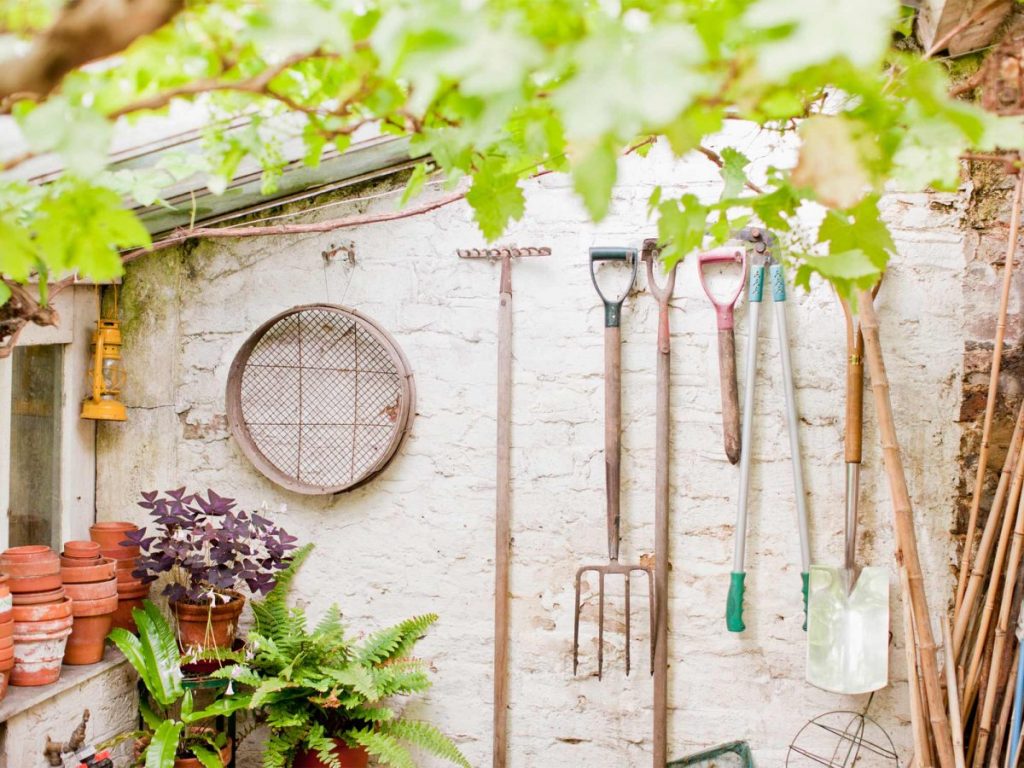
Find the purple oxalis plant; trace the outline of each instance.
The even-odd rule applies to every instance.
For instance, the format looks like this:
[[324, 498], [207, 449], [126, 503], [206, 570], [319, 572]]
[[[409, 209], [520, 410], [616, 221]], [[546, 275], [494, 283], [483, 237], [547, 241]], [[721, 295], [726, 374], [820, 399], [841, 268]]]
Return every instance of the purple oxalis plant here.
[[139, 506], [148, 510], [154, 525], [128, 533], [126, 537], [139, 546], [142, 554], [134, 576], [150, 583], [165, 573], [172, 577], [162, 593], [171, 600], [208, 604], [229, 599], [228, 591], [247, 587], [250, 594], [268, 594], [276, 583], [276, 573], [286, 567], [290, 560], [288, 553], [296, 547], [296, 539], [266, 517], [254, 511], [236, 510], [236, 500], [220, 496], [209, 489], [205, 498], [199, 493], [188, 493], [184, 487], [161, 494], [157, 491], [145, 492]]

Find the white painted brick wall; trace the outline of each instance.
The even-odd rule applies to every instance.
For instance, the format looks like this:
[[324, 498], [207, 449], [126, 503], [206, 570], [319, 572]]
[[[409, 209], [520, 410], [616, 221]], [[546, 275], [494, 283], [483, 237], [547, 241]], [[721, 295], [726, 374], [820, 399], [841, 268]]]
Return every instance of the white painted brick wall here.
[[[424, 216], [347, 232], [293, 238], [204, 243], [189, 257], [165, 250], [130, 267], [124, 303], [147, 313], [126, 331], [129, 421], [100, 428], [98, 510], [100, 519], [140, 517], [134, 503], [142, 489], [207, 486], [249, 505], [286, 503], [288, 529], [318, 547], [297, 581], [297, 592], [314, 614], [336, 601], [355, 628], [374, 628], [418, 612], [437, 611], [442, 619], [420, 647], [436, 672], [434, 690], [410, 712], [431, 720], [456, 738], [474, 766], [490, 762], [496, 266], [457, 259], [455, 248], [483, 245], [464, 203]], [[649, 766], [651, 683], [645, 667], [646, 617], [635, 600], [635, 674], [623, 677], [620, 636], [611, 632], [603, 682], [591, 676], [596, 627], [593, 609], [584, 617], [582, 677], [572, 678], [572, 578], [579, 564], [604, 560], [602, 310], [590, 284], [586, 253], [590, 245], [638, 244], [654, 231], [646, 218], [646, 198], [655, 184], [717, 197], [718, 171], [701, 157], [679, 163], [659, 147], [646, 159], [626, 158], [609, 218], [591, 225], [563, 176], [551, 175], [529, 184], [527, 213], [504, 242], [553, 247], [552, 258], [523, 260], [514, 266], [515, 342], [511, 763], [515, 768]], [[827, 694], [806, 684], [794, 507], [774, 319], [763, 312], [748, 551], [747, 632], [732, 636], [723, 627], [738, 473], [722, 455], [715, 319], [689, 260], [680, 269], [673, 309], [670, 755], [676, 758], [715, 743], [745, 737], [761, 766], [781, 766], [789, 743], [805, 720], [832, 709], [864, 707], [866, 699]], [[246, 336], [265, 319], [292, 305], [326, 300], [351, 305], [385, 325], [403, 347], [417, 375], [418, 413], [411, 435], [390, 467], [370, 485], [334, 499], [290, 495], [255, 472], [225, 431], [223, 395], [229, 363]], [[957, 216], [929, 209], [929, 195], [891, 196], [885, 202], [901, 251], [879, 297], [883, 341], [934, 612], [948, 597], [949, 528], [957, 469], [959, 388], [963, 353], [961, 278], [964, 260]], [[789, 314], [815, 560], [841, 562], [844, 332], [841, 312], [830, 290], [818, 284], [812, 292], [792, 291]], [[631, 296], [624, 317], [623, 557], [632, 559], [653, 549], [655, 303], [647, 293]], [[860, 561], [893, 566], [890, 505], [868, 396]], [[907, 754], [909, 735], [899, 602], [893, 601], [892, 685], [876, 697], [871, 711]], [[730, 138], [763, 166], [788, 160], [784, 151], [740, 125]], [[348, 237], [356, 243], [357, 263], [324, 265], [320, 251]], [[741, 387], [748, 323], [741, 303], [737, 334]], [[306, 217], [344, 215], [345, 205]]]

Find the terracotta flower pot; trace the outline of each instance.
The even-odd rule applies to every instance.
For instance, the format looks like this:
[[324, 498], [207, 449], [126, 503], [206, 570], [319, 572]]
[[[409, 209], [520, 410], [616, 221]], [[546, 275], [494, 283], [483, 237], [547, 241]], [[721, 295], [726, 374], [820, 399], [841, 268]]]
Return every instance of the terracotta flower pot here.
[[71, 541], [65, 542], [63, 550], [63, 556], [67, 558], [78, 559], [97, 559], [100, 555], [100, 549], [101, 545], [97, 542], [90, 540], [81, 540], [79, 541]]
[[243, 609], [245, 601], [244, 595], [230, 590], [231, 602], [212, 605], [200, 605], [170, 600], [171, 611], [177, 623], [179, 644], [183, 649], [196, 648], [230, 648], [235, 638], [239, 617]]
[[133, 633], [137, 630], [131, 611], [136, 608], [141, 609], [143, 601], [149, 596], [150, 584], [145, 584], [137, 580], [133, 586], [126, 588], [124, 584], [118, 583], [118, 604], [113, 616], [113, 626], [125, 629]]
[[14, 664], [11, 674], [10, 683], [16, 686], [28, 687], [52, 684], [59, 679], [66, 641], [71, 632], [71, 627], [37, 636], [29, 640], [14, 643]]
[[0, 700], [4, 699], [7, 693], [12, 670], [14, 665], [13, 647], [9, 656], [0, 656]]
[[49, 547], [44, 545], [28, 545], [9, 548], [0, 553], [0, 561], [6, 561], [22, 563], [32, 562], [42, 559], [47, 559], [53, 554], [53, 550]]
[[63, 659], [64, 663], [70, 665], [84, 665], [98, 663], [103, 657], [106, 638], [112, 628], [114, 612], [117, 606], [116, 594], [114, 598], [76, 603], [76, 609], [85, 611], [85, 614], [76, 614], [71, 633], [68, 638]]
[[104, 581], [84, 583], [74, 583], [68, 584], [64, 587], [66, 594], [74, 600], [76, 604], [80, 600], [96, 600], [113, 596], [117, 597], [117, 582], [115, 578], [110, 578]]
[[123, 542], [129, 541], [124, 537], [126, 532], [138, 530], [138, 526], [133, 523], [122, 521], [112, 521], [96, 523], [90, 527], [90, 536], [91, 540], [98, 543], [104, 548], [118, 547]]
[[0, 671], [6, 666], [13, 666], [13, 659], [14, 655], [13, 646], [13, 642], [5, 646], [0, 646]]
[[12, 547], [0, 554], [0, 572], [8, 577], [6, 586], [11, 593], [38, 592], [55, 589], [61, 586], [60, 573], [60, 558], [50, 548], [41, 546]]
[[37, 592], [20, 592], [12, 595], [12, 606], [34, 605], [57, 602], [65, 596], [65, 588], [62, 586], [55, 589]]
[[[23, 623], [52, 621], [72, 616], [72, 609], [73, 601], [66, 596], [55, 602], [33, 605], [15, 605], [12, 610], [14, 621], [16, 625]], [[15, 626], [15, 635], [20, 630]]]
[[[331, 753], [339, 760], [341, 768], [367, 768], [369, 760], [369, 755], [364, 748], [352, 748], [339, 739], [333, 739], [336, 745]], [[296, 756], [292, 763], [293, 768], [328, 768], [328, 764], [320, 760], [315, 751], [301, 751]]]
[[[5, 651], [9, 650], [13, 648], [13, 633], [6, 637], [0, 638], [0, 654]], [[2, 656], [0, 656], [0, 660], [2, 660]]]
[[116, 561], [108, 558], [97, 558], [87, 564], [77, 565], [62, 565], [61, 574], [64, 585], [101, 582], [114, 579], [117, 572]]
[[116, 560], [120, 562], [123, 561], [133, 562], [139, 558], [140, 554], [140, 550], [138, 546], [124, 547], [116, 547], [101, 547], [100, 551], [101, 557], [108, 557]]
[[[203, 768], [199, 760], [193, 757], [176, 758], [174, 764], [174, 768]], [[227, 766], [230, 762], [232, 755], [232, 749], [233, 745], [230, 737], [227, 744], [220, 750], [220, 760], [223, 765]]]

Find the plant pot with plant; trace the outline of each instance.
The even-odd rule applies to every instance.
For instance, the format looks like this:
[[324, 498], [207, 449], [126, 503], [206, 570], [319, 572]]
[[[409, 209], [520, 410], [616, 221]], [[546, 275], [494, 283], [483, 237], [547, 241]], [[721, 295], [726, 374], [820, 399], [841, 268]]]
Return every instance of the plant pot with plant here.
[[207, 723], [249, 706], [249, 696], [235, 694], [229, 699], [217, 696], [203, 709], [195, 709], [192, 692], [185, 688], [177, 639], [168, 621], [153, 603], [145, 600], [142, 609], [135, 609], [134, 615], [138, 636], [122, 628], [112, 630], [109, 637], [134, 667], [146, 691], [146, 696], [140, 700], [140, 713], [146, 728], [125, 734], [118, 738], [134, 738], [139, 762], [149, 768], [217, 768], [228, 765], [232, 755], [233, 746], [227, 735]]
[[148, 510], [153, 522], [152, 527], [124, 534], [142, 551], [139, 567], [131, 574], [147, 584], [162, 576], [169, 578], [162, 592], [168, 599], [182, 649], [202, 652], [211, 648], [230, 648], [235, 638], [239, 618], [245, 603], [244, 590], [253, 595], [268, 594], [274, 586], [276, 574], [288, 565], [288, 553], [295, 548], [295, 539], [265, 516], [253, 511], [237, 510], [235, 501], [207, 490], [207, 495], [189, 493], [182, 488], [160, 494], [156, 491], [144, 493], [140, 506]]
[[297, 552], [287, 569], [277, 576], [277, 584], [265, 599], [252, 602], [254, 624], [247, 636], [245, 651], [231, 654], [237, 663], [214, 672], [212, 677], [230, 680], [240, 688], [228, 698], [241, 697], [270, 728], [263, 759], [263, 768], [365, 768], [372, 757], [379, 766], [410, 766], [414, 764], [406, 745], [412, 744], [464, 768], [470, 768], [467, 760], [449, 738], [428, 723], [402, 718], [396, 708], [397, 698], [423, 692], [431, 685], [423, 662], [410, 656], [415, 644], [438, 616], [432, 614], [416, 617], [372, 634], [359, 644], [350, 638], [336, 605], [310, 630], [303, 608], [289, 608], [286, 595], [297, 568], [312, 548], [308, 545]]

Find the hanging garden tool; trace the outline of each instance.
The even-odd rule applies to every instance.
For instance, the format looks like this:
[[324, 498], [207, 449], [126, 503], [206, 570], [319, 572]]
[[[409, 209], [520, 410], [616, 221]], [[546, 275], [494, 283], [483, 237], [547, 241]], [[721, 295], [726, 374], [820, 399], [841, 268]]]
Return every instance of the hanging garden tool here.
[[756, 228], [744, 228], [734, 238], [749, 242], [754, 251], [751, 263], [749, 281], [749, 323], [744, 400], [740, 477], [733, 563], [726, 612], [727, 629], [738, 633], [746, 629], [742, 617], [745, 582], [745, 547], [748, 506], [750, 461], [752, 456], [751, 436], [753, 421], [754, 388], [756, 383], [758, 326], [766, 266], [769, 271], [778, 332], [793, 475], [800, 548], [802, 592], [806, 626], [807, 592], [809, 560], [807, 517], [798, 434], [798, 424], [789, 348], [788, 329], [785, 310], [786, 288], [782, 266], [773, 259], [771, 251], [775, 239], [769, 232]]
[[467, 259], [484, 259], [500, 262], [497, 355], [497, 384], [496, 453], [497, 459], [496, 482], [494, 622], [495, 629], [493, 690], [494, 694], [492, 768], [505, 768], [507, 756], [508, 665], [509, 651], [509, 580], [512, 543], [511, 530], [511, 433], [512, 411], [512, 346], [513, 316], [511, 268], [512, 260], [525, 257], [549, 256], [552, 250], [547, 247], [500, 247], [496, 248], [458, 250], [457, 256]]
[[[748, 266], [745, 248], [720, 248], [698, 254], [698, 274], [704, 290], [716, 311], [722, 408], [723, 434], [726, 455], [733, 465], [740, 460], [741, 448], [740, 421], [736, 367], [734, 331], [734, 307], [745, 284]], [[705, 264], [735, 263], [741, 266], [741, 272], [734, 292], [724, 299], [717, 299], [705, 279]]]
[[863, 336], [846, 300], [840, 299], [845, 314], [847, 342], [845, 453], [846, 466], [845, 505], [845, 560], [843, 569], [813, 564], [810, 571], [809, 616], [806, 680], [819, 688], [843, 694], [861, 694], [884, 688], [888, 681], [889, 605], [889, 581], [887, 569], [879, 567], [856, 568], [856, 543], [860, 468], [862, 448], [863, 384]]
[[655, 280], [654, 267], [658, 252], [656, 241], [646, 240], [643, 249], [643, 258], [646, 264], [648, 288], [659, 306], [657, 349], [656, 405], [655, 550], [654, 592], [655, 596], [654, 626], [653, 695], [653, 763], [656, 768], [664, 768], [667, 761], [668, 608], [669, 532], [669, 510], [670, 488], [669, 477], [670, 445], [670, 365], [671, 359], [669, 313], [669, 305], [674, 289], [677, 264], [668, 270], [664, 286], [658, 286]]
[[[639, 263], [636, 248], [590, 248], [590, 268], [593, 284], [604, 305], [605, 341], [605, 458], [606, 480], [606, 520], [609, 562], [605, 564], [581, 566], [575, 575], [575, 591], [573, 669], [575, 675], [578, 669], [579, 627], [581, 608], [581, 581], [583, 574], [590, 572], [597, 573], [599, 586], [598, 609], [598, 679], [602, 677], [605, 600], [605, 578], [609, 575], [625, 576], [624, 605], [625, 660], [626, 674], [630, 672], [630, 579], [634, 572], [646, 574], [648, 581], [648, 592], [652, 622], [654, 610], [654, 591], [653, 576], [649, 567], [638, 564], [619, 563], [620, 525], [621, 397], [621, 330], [620, 325], [622, 305], [635, 280]], [[610, 299], [602, 292], [596, 274], [596, 264], [609, 262], [623, 265], [629, 279], [618, 298]]]

